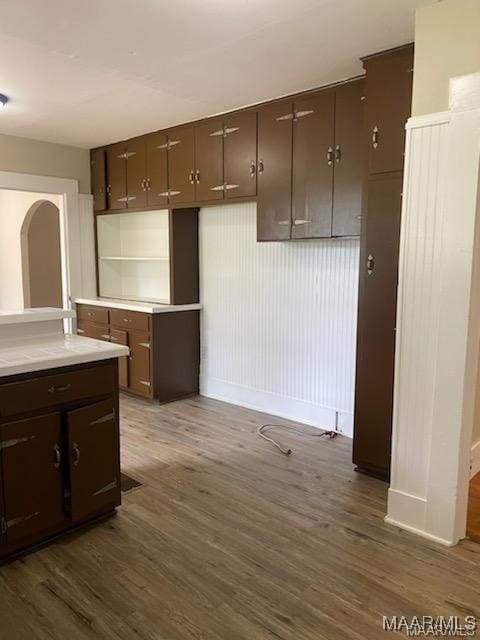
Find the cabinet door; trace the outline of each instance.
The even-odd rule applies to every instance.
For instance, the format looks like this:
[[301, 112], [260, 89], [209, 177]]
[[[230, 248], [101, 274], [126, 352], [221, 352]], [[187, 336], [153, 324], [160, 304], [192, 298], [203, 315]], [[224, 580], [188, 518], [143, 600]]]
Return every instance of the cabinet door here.
[[146, 147], [144, 138], [139, 138], [127, 142], [126, 148], [127, 168], [127, 206], [137, 208], [146, 206], [147, 202], [147, 196], [146, 179], [147, 175], [146, 164]]
[[224, 123], [225, 130], [224, 145], [224, 166], [225, 198], [229, 198], [255, 196], [257, 192], [257, 174], [256, 170], [257, 154], [257, 114], [253, 110], [248, 112], [236, 114], [226, 117]]
[[104, 149], [96, 149], [91, 152], [91, 172], [92, 190], [94, 206], [94, 211], [104, 211], [107, 207], [107, 195], [106, 191], [107, 187], [106, 174], [106, 162]]
[[411, 112], [411, 104], [413, 73], [413, 46], [390, 54], [372, 58], [365, 62], [366, 74], [366, 115], [369, 157], [369, 173], [378, 173], [402, 170], [404, 162], [405, 132], [405, 124]]
[[156, 133], [147, 137], [146, 142], [147, 178], [147, 201], [148, 205], [159, 205], [163, 207], [168, 205], [168, 183], [167, 160], [167, 136], [163, 133]]
[[6, 537], [9, 544], [35, 537], [43, 532], [47, 533], [62, 525], [66, 519], [64, 508], [63, 466], [61, 432], [61, 417], [59, 412], [39, 417], [2, 424], [1, 429], [1, 436], [6, 527]]
[[73, 521], [79, 521], [97, 513], [111, 509], [120, 504], [120, 468], [118, 412], [115, 400], [111, 399], [72, 411], [67, 414], [71, 499], [71, 513]]
[[[128, 363], [129, 359], [128, 356], [123, 356], [118, 359], [119, 381], [119, 386], [123, 388], [128, 388]], [[110, 341], [115, 344], [118, 344], [128, 346], [128, 335], [127, 331], [119, 330], [111, 328], [110, 331]]]
[[127, 206], [127, 184], [126, 161], [126, 152], [124, 143], [119, 143], [107, 148], [106, 156], [108, 183], [108, 207], [110, 210], [125, 209]]
[[195, 199], [197, 202], [223, 199], [224, 195], [223, 166], [223, 122], [220, 120], [214, 120], [195, 127]]
[[168, 178], [170, 202], [173, 204], [183, 202], [194, 202], [195, 198], [194, 167], [194, 131], [193, 127], [186, 127], [175, 129], [168, 132]]
[[333, 92], [322, 92], [314, 96], [294, 102], [293, 152], [292, 231], [292, 238], [313, 238], [330, 237], [332, 231], [334, 148], [334, 116], [335, 97]]
[[390, 468], [396, 312], [399, 241], [401, 207], [402, 173], [374, 176], [369, 182], [365, 228], [362, 232], [362, 243], [360, 265], [359, 309], [358, 322], [354, 440], [354, 461], [359, 467], [387, 477]]
[[350, 83], [336, 89], [335, 118], [335, 158], [332, 236], [358, 236], [360, 232], [360, 224], [362, 204], [362, 186], [364, 175], [364, 102], [364, 80]]
[[153, 386], [151, 376], [151, 361], [150, 334], [136, 331], [129, 331], [129, 338], [130, 355], [129, 366], [129, 388], [136, 392], [149, 397], [153, 396]]
[[292, 133], [293, 105], [289, 102], [279, 102], [263, 108], [258, 112], [258, 172], [257, 223], [257, 240], [261, 241], [290, 239], [291, 235]]

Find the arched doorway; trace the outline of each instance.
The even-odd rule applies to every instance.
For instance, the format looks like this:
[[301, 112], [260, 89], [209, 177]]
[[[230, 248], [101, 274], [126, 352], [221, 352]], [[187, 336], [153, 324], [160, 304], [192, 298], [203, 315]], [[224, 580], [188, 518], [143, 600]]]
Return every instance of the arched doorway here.
[[21, 243], [24, 308], [37, 307], [63, 307], [62, 294], [62, 277], [59, 210], [57, 206], [48, 200], [39, 200], [30, 207], [21, 228]]

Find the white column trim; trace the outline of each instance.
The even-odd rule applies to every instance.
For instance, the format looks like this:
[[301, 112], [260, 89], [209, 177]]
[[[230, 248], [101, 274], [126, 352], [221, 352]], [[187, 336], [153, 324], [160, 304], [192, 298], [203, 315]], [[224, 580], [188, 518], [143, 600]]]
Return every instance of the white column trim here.
[[[452, 112], [412, 118], [407, 125], [407, 138], [399, 272], [399, 291], [397, 309], [397, 333], [392, 452], [392, 478], [389, 493], [387, 522], [447, 545], [456, 544], [465, 534], [468, 488], [480, 328], [480, 267], [478, 256], [480, 249], [480, 231], [476, 223], [479, 176], [480, 127], [480, 107], [469, 105], [466, 88], [468, 83], [463, 77], [461, 98]], [[469, 80], [473, 105], [477, 105], [480, 85], [480, 74], [473, 74]]]

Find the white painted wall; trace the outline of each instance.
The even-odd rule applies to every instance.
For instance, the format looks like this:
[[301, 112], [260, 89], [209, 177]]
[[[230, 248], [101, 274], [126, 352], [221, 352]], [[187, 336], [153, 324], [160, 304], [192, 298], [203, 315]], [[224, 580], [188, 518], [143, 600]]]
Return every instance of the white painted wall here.
[[275, 243], [256, 243], [256, 204], [251, 203], [203, 208], [200, 212], [200, 295], [203, 306], [201, 336], [202, 351], [201, 394], [323, 427], [335, 428], [338, 410], [338, 428], [347, 435], [352, 435], [354, 389], [359, 243], [357, 239], [302, 241]]
[[23, 292], [21, 248], [20, 233], [25, 217], [31, 205], [39, 200], [49, 200], [60, 208], [60, 197], [56, 195], [4, 190], [0, 190], [0, 309], [20, 309], [24, 307]]

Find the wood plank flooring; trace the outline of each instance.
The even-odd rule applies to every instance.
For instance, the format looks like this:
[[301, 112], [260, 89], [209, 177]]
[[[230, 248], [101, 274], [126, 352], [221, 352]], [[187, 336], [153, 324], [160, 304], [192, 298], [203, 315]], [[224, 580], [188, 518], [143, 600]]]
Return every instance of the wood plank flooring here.
[[125, 472], [145, 485], [126, 495], [116, 517], [0, 568], [0, 638], [7, 640], [111, 640], [374, 640], [398, 635], [382, 631], [382, 615], [476, 615], [480, 620], [480, 546], [468, 540], [452, 549], [444, 548], [384, 524], [387, 485], [352, 471], [350, 439], [307, 438], [292, 432], [277, 433], [280, 440], [294, 449], [289, 459], [255, 435], [256, 428], [272, 417], [200, 397], [162, 406], [124, 396], [122, 400], [122, 465]]
[[467, 526], [467, 535], [473, 540], [480, 543], [480, 472], [470, 482], [468, 511]]

